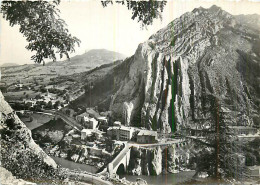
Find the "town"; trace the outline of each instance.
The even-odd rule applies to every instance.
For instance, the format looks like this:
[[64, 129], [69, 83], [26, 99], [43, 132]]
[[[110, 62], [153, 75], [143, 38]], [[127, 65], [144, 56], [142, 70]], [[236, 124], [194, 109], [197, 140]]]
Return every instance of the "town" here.
[[[40, 84], [37, 80], [28, 84], [24, 83], [20, 80], [6, 88], [6, 84], [1, 83], [1, 90], [6, 94], [13, 92], [20, 94], [19, 98], [10, 96], [9, 103], [15, 109], [17, 114], [32, 131], [34, 140], [43, 148], [45, 152], [54, 158], [57, 163], [64, 167], [62, 159], [85, 165], [90, 168], [83, 167], [81, 170], [102, 175], [109, 174], [109, 177], [115, 177], [119, 174], [126, 173], [126, 166], [129, 165], [130, 155], [130, 149], [133, 147], [150, 148], [159, 147], [164, 148], [172, 146], [176, 149], [175, 156], [179, 155], [181, 148], [191, 146], [192, 141], [200, 139], [200, 141], [205, 139], [205, 135], [201, 134], [200, 128], [191, 128], [185, 130], [188, 132], [188, 137], [177, 132], [173, 134], [167, 134], [156, 131], [149, 130], [145, 128], [139, 127], [126, 126], [121, 123], [122, 120], [113, 120], [110, 111], [103, 112], [99, 112], [97, 107], [83, 107], [69, 108], [72, 100], [69, 90], [64, 88], [50, 84]], [[237, 135], [239, 141], [248, 140], [252, 140], [260, 136], [256, 127], [229, 125], [229, 131]], [[179, 172], [180, 168], [178, 164], [182, 160], [182, 156], [178, 156], [181, 158], [176, 157], [174, 171]], [[252, 174], [258, 174], [258, 168], [254, 166], [248, 168]], [[224, 112], [229, 113], [225, 108]], [[32, 93], [27, 94], [28, 90]]]

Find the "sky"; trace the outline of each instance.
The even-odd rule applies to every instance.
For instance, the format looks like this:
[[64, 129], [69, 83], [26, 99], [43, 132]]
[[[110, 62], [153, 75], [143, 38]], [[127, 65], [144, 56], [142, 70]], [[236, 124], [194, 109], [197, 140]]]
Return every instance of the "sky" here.
[[[81, 41], [80, 47], [76, 47], [76, 52], [69, 56], [75, 56], [91, 49], [106, 49], [124, 54], [127, 56], [133, 55], [139, 44], [145, 41], [153, 34], [160, 29], [168, 25], [172, 21], [186, 12], [191, 11], [195, 8], [200, 7], [208, 8], [214, 4], [221, 7], [224, 10], [234, 15], [241, 14], [252, 14], [256, 13], [260, 14], [260, 0], [245, 1], [219, 0], [180, 0], [168, 1], [168, 2], [162, 14], [162, 20], [159, 19], [154, 21], [153, 25], [143, 29], [141, 28], [141, 24], [136, 21], [131, 19], [131, 11], [127, 10], [126, 6], [116, 4], [103, 8], [100, 1], [92, 0], [74, 1], [62, 1], [58, 8], [59, 8], [61, 12], [60, 16], [67, 24], [69, 30], [72, 35], [78, 37]], [[4, 63], [31, 64], [34, 62], [29, 59], [34, 54], [24, 48], [28, 44], [23, 36], [19, 31], [19, 26], [10, 27], [8, 22], [3, 19], [1, 14], [0, 25], [0, 66]]]

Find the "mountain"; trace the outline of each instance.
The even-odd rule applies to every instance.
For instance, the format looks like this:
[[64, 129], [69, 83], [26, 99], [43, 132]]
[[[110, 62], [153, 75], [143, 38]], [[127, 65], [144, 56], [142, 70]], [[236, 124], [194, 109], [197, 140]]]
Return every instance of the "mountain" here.
[[71, 60], [66, 61], [52, 62], [48, 63], [48, 65], [59, 65], [68, 66], [66, 65], [75, 66], [87, 66], [91, 68], [96, 67], [100, 65], [107, 64], [117, 60], [121, 60], [127, 58], [124, 55], [117, 52], [110, 51], [105, 49], [92, 49], [85, 53], [84, 54], [75, 56], [70, 59]]
[[0, 66], [1, 67], [8, 67], [19, 66], [19, 64], [13, 63], [5, 63]]
[[[218, 101], [222, 110], [233, 113], [231, 116], [232, 124], [252, 126], [259, 126], [260, 119], [259, 115], [260, 97], [260, 42], [258, 25], [260, 20], [260, 15], [251, 15], [233, 16], [215, 5], [208, 9], [198, 8], [184, 14], [153, 35], [145, 42], [139, 45], [134, 55], [126, 59], [100, 79], [94, 83], [94, 87], [83, 96], [76, 100], [74, 105], [78, 104], [98, 106], [100, 110], [106, 109], [112, 111], [112, 117], [116, 120], [121, 120], [125, 125], [143, 126], [150, 129], [160, 130], [166, 133], [184, 128], [206, 128], [208, 123], [201, 121], [207, 118], [213, 99]], [[88, 78], [82, 79], [87, 82]]]

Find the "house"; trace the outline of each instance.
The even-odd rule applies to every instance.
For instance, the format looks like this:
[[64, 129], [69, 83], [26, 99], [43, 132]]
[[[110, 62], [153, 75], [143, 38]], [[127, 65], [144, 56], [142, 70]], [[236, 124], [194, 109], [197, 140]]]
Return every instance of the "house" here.
[[89, 114], [89, 117], [97, 119], [97, 118], [101, 117], [98, 112], [97, 112], [92, 108], [86, 108], [86, 113]]
[[157, 132], [156, 131], [142, 130], [137, 134], [137, 142], [140, 143], [153, 143], [157, 142], [158, 138]]
[[113, 138], [117, 138], [118, 133], [117, 129], [118, 131], [119, 127], [109, 127], [107, 130], [107, 135], [112, 138], [115, 137]]
[[118, 140], [124, 141], [131, 140], [131, 139], [133, 136], [134, 131], [135, 131], [133, 127], [119, 126], [114, 126], [116, 127], [112, 127], [108, 128], [107, 132], [108, 136], [109, 136]]
[[89, 115], [85, 112], [81, 114], [76, 116], [76, 120], [80, 123], [84, 125], [85, 125], [89, 122], [90, 118], [89, 120]]
[[249, 173], [250, 171], [250, 176], [253, 177], [260, 177], [260, 166], [250, 166], [252, 167], [248, 167]]
[[120, 140], [124, 141], [129, 140], [131, 139], [133, 135], [134, 129], [133, 127], [129, 127], [121, 126], [119, 129], [119, 140]]
[[88, 137], [92, 135], [92, 131], [94, 130], [91, 129], [83, 129], [81, 132], [81, 140], [83, 140]]
[[24, 99], [24, 104], [30, 104], [30, 107], [32, 107], [36, 105], [36, 101], [34, 100], [30, 100]]
[[71, 134], [72, 138], [77, 139], [77, 138], [81, 138], [81, 136], [77, 134], [72, 134], [72, 136]]
[[98, 125], [98, 121], [94, 118], [92, 118], [89, 120], [88, 127], [90, 129], [96, 129]]
[[108, 125], [108, 119], [105, 117], [100, 117], [96, 119], [98, 120], [98, 122], [102, 125]]
[[253, 135], [257, 133], [257, 129], [252, 127], [246, 126], [229, 126], [229, 131], [234, 134], [238, 135], [242, 135], [242, 134], [246, 135], [251, 134]]
[[121, 126], [121, 122], [119, 121], [115, 121], [113, 124], [113, 126]]

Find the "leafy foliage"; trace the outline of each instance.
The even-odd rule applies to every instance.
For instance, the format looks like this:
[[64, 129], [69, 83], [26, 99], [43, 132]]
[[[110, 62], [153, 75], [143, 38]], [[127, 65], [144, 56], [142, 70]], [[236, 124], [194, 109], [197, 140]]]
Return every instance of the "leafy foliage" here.
[[28, 50], [37, 52], [30, 58], [37, 63], [44, 63], [44, 59], [51, 59], [56, 62], [56, 55], [59, 54], [61, 59], [64, 55], [69, 59], [69, 53], [74, 52], [74, 48], [75, 44], [79, 45], [80, 41], [78, 38], [72, 36], [69, 32], [64, 21], [59, 17], [59, 11], [56, 6], [61, 2], [57, 0], [52, 1], [2, 1], [1, 12], [4, 18], [10, 22], [10, 26], [18, 25], [20, 26], [19, 30], [24, 36], [29, 43], [26, 47]]
[[[25, 48], [36, 53], [31, 58], [34, 62], [45, 64], [44, 59], [49, 59], [56, 61], [58, 54], [61, 59], [65, 55], [69, 60], [69, 53], [75, 52], [75, 44], [79, 45], [81, 40], [71, 35], [66, 27], [66, 23], [59, 16], [60, 11], [57, 7], [61, 0], [47, 1], [38, 0], [40, 1], [3, 1], [1, 7], [1, 12], [3, 16], [10, 24], [10, 26], [18, 25], [20, 26], [19, 30], [24, 36], [29, 43]], [[119, 4], [126, 5], [129, 10], [132, 10], [132, 18], [133, 20], [137, 18], [138, 22], [141, 22], [142, 27], [153, 24], [153, 18], [161, 18], [161, 13], [167, 2], [165, 1], [157, 1], [153, 0], [145, 1], [139, 1], [124, 0], [120, 1], [114, 1]], [[113, 4], [113, 1], [101, 1], [104, 8], [109, 4]]]
[[[166, 6], [167, 1], [157, 1], [153, 0], [145, 1], [138, 1], [126, 0], [123, 0], [119, 1], [114, 1], [117, 3], [122, 5], [126, 5], [128, 9], [132, 11], [132, 17], [131, 17], [134, 21], [137, 17], [138, 22], [141, 22], [142, 27], [149, 25], [152, 25], [154, 19], [161, 18], [161, 14], [163, 11], [165, 4]], [[107, 1], [101, 1], [103, 6], [103, 7], [107, 7], [109, 3], [110, 4], [113, 4], [113, 1], [111, 0]]]

